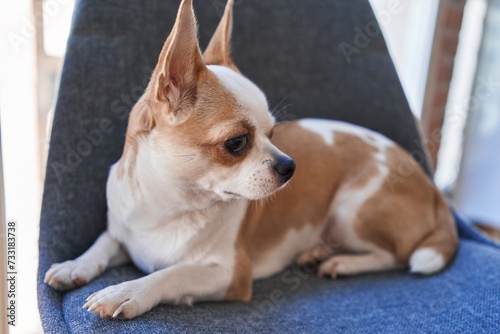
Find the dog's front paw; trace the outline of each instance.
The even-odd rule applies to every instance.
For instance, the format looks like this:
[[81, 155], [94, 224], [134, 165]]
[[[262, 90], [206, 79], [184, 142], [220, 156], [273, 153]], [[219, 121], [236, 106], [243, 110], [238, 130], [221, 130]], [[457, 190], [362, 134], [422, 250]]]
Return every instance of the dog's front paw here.
[[97, 276], [101, 274], [103, 270], [101, 266], [81, 261], [71, 260], [61, 263], [53, 264], [46, 274], [44, 281], [56, 290], [64, 291], [72, 289], [79, 286], [85, 285]]
[[157, 304], [154, 297], [148, 294], [145, 288], [134, 281], [130, 281], [116, 285], [110, 286], [91, 295], [87, 298], [86, 303], [83, 307], [103, 318], [115, 318], [130, 319], [140, 315], [148, 311]]

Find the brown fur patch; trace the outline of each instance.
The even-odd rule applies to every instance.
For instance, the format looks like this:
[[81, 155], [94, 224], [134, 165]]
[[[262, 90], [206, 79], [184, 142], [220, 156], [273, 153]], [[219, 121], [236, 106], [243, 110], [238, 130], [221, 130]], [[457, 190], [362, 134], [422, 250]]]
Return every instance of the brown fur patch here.
[[236, 250], [236, 260], [235, 265], [233, 271], [233, 278], [231, 283], [226, 292], [224, 299], [231, 301], [249, 301], [252, 296], [252, 287], [253, 283], [252, 272], [252, 266], [251, 262], [246, 253], [240, 246]]
[[[251, 260], [249, 257], [249, 252], [256, 227], [257, 227], [262, 216], [264, 206], [259, 204], [261, 202], [254, 201], [249, 203], [244, 222], [240, 226], [237, 238], [235, 242], [236, 258], [237, 264], [233, 271], [233, 279], [226, 293], [225, 299], [228, 300], [247, 300], [239, 297], [252, 296], [252, 267]], [[243, 260], [243, 264], [238, 263]], [[251, 283], [247, 283], [249, 279]]]
[[388, 148], [388, 166], [390, 170], [381, 188], [375, 195], [368, 199], [359, 211], [354, 225], [358, 235], [363, 240], [372, 242], [395, 255], [397, 263], [402, 266], [406, 266], [411, 255], [424, 240], [441, 229], [447, 230], [448, 237], [440, 238], [437, 243], [429, 239], [425, 247], [431, 247], [443, 254], [446, 261], [453, 255], [456, 245], [453, 219], [445, 201], [417, 163], [408, 153], [398, 146]]
[[[374, 177], [379, 174], [378, 163], [374, 158], [377, 149], [363, 140], [349, 133], [335, 132], [334, 145], [329, 145], [318, 135], [303, 128], [297, 123], [292, 122], [276, 125], [273, 142], [277, 147], [296, 161], [297, 167], [295, 174], [287, 187], [267, 199], [250, 203], [245, 221], [241, 225], [236, 246], [241, 247], [250, 255], [250, 260], [255, 261], [281, 243], [290, 229], [299, 230], [308, 225], [319, 227], [325, 224], [336, 224], [335, 220], [326, 222], [326, 218], [337, 191], [348, 189], [362, 189]], [[411, 156], [398, 146], [387, 148], [389, 173], [379, 191], [362, 205], [353, 223], [359, 239], [371, 242], [394, 254], [399, 264], [406, 265], [409, 257], [416, 248], [421, 246], [432, 247], [444, 255], [446, 261], [451, 257], [456, 249], [456, 235], [451, 214], [440, 194]], [[237, 290], [237, 284], [233, 282], [232, 287]]]
[[[273, 139], [273, 143], [281, 150], [295, 160], [297, 167], [294, 175], [289, 184], [270, 198], [251, 203], [247, 212], [247, 219], [243, 224], [240, 233], [240, 238], [245, 240], [252, 259], [256, 259], [283, 241], [288, 231], [292, 229], [299, 230], [308, 225], [319, 227], [324, 224], [332, 202], [338, 188], [344, 180], [359, 175], [363, 172], [364, 167], [370, 160], [376, 149], [365, 144], [361, 139], [349, 134], [335, 133], [335, 145], [328, 145], [321, 136], [305, 129], [295, 122], [280, 123], [275, 127]], [[260, 218], [256, 218], [254, 210]], [[252, 228], [245, 227], [250, 224]]]
[[[322, 224], [330, 203], [335, 187], [335, 174], [329, 170], [333, 158], [332, 154], [322, 154], [332, 148], [325, 144], [321, 137], [304, 129], [294, 122], [277, 124], [274, 130], [273, 143], [281, 150], [295, 160], [297, 167], [293, 178], [285, 188], [269, 198], [259, 201], [251, 202], [247, 211], [247, 216], [240, 230], [238, 244], [243, 244], [251, 259], [255, 259], [279, 243], [290, 229], [300, 230], [307, 224], [318, 226]], [[309, 163], [313, 163], [316, 169], [314, 173], [308, 174], [309, 169], [304, 167]], [[322, 162], [312, 158], [323, 155], [326, 160]], [[321, 189], [314, 188], [317, 183], [328, 185]], [[310, 196], [302, 196], [305, 191]], [[304, 141], [311, 145], [303, 145]], [[296, 138], [302, 138], [298, 143]]]

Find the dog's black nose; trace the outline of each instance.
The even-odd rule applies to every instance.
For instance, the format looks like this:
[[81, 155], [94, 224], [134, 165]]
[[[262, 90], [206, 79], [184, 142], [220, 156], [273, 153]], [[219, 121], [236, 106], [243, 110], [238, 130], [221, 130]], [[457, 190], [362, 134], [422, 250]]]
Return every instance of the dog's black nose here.
[[282, 176], [282, 182], [283, 184], [287, 182], [293, 176], [296, 166], [295, 161], [288, 157], [286, 157], [278, 160], [274, 166], [278, 174]]

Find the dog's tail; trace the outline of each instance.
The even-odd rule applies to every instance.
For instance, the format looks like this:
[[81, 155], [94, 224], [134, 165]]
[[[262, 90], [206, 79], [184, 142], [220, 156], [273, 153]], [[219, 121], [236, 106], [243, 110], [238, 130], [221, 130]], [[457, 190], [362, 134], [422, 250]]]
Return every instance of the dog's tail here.
[[454, 218], [446, 202], [436, 188], [435, 193], [435, 211], [436, 227], [419, 243], [409, 259], [410, 272], [422, 274], [430, 274], [438, 272], [446, 266], [457, 250], [458, 244], [458, 238]]

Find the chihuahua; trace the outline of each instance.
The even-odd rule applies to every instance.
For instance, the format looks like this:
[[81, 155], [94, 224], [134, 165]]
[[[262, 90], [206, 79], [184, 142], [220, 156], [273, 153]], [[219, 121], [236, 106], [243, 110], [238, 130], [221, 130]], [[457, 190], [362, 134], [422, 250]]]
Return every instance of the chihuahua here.
[[361, 127], [331, 120], [307, 119], [276, 124], [262, 91], [239, 71], [230, 55], [233, 0], [228, 1], [224, 14], [205, 52], [199, 50], [197, 27], [191, 0], [182, 0], [172, 32], [165, 43], [147, 88], [131, 111], [123, 153], [119, 161], [112, 166], [107, 184], [107, 229], [84, 254], [74, 260], [52, 265], [44, 280], [56, 290], [67, 290], [86, 284], [110, 267], [132, 262], [148, 275], [105, 288], [89, 296], [84, 307], [102, 317], [134, 318], [163, 303], [188, 303], [220, 300], [247, 301], [251, 299], [253, 281], [278, 273], [295, 261], [298, 265], [317, 269], [318, 275], [332, 277], [408, 268], [412, 273], [429, 274], [442, 270], [457, 250], [457, 235], [453, 217], [443, 197], [409, 153], [382, 135]]

